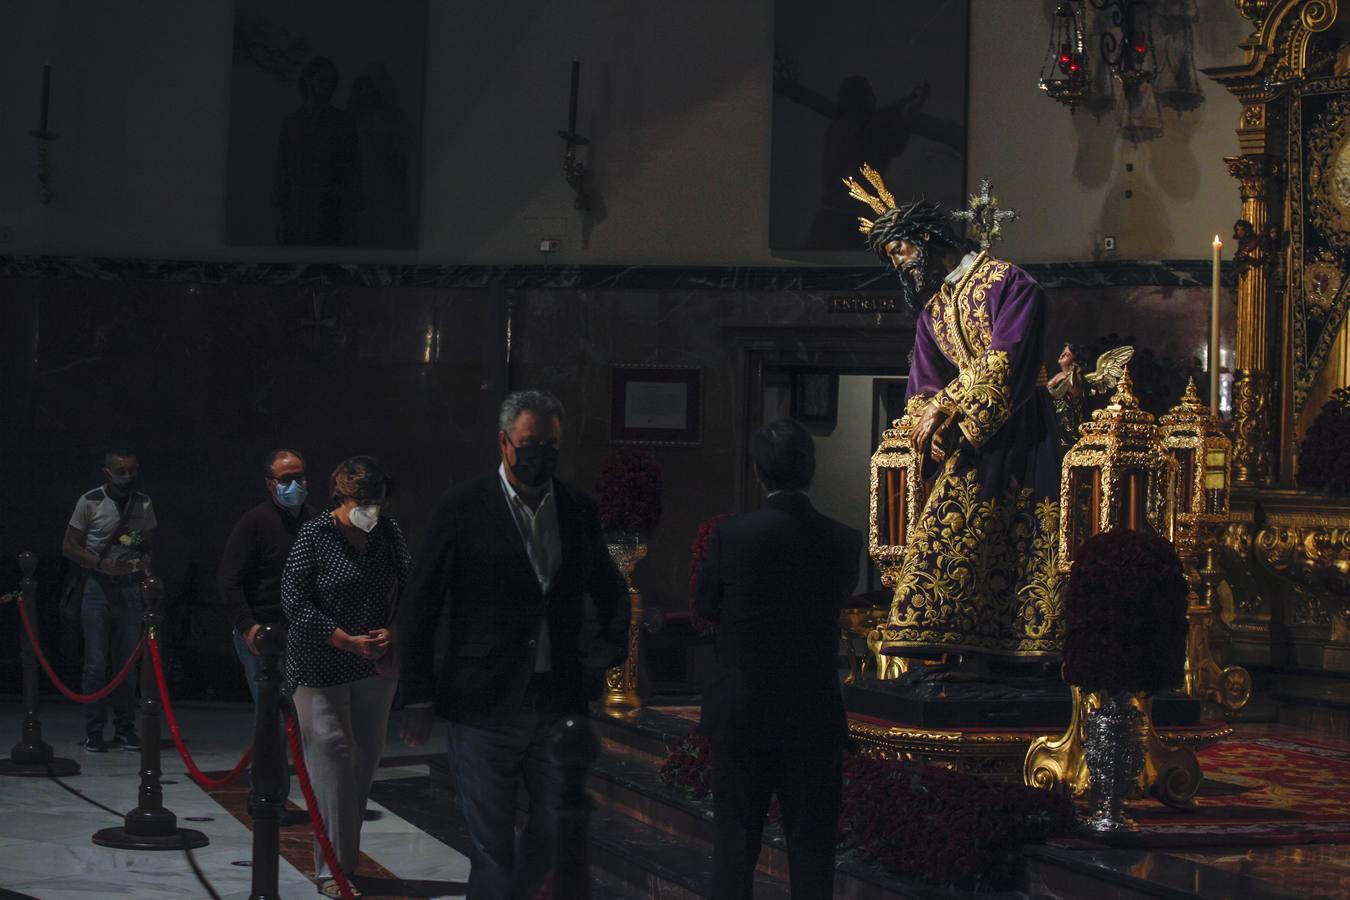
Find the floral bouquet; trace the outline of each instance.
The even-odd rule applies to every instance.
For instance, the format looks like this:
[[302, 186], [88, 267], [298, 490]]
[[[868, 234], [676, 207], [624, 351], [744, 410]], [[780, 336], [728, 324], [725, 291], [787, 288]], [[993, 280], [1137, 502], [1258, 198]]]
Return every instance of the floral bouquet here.
[[1075, 821], [1071, 800], [1060, 794], [947, 770], [921, 763], [849, 756], [844, 759], [844, 780], [838, 836], [840, 850], [909, 879], [967, 891], [1014, 889], [1022, 869], [1022, 848], [1068, 832]]
[[1302, 486], [1339, 494], [1350, 493], [1350, 388], [1342, 388], [1333, 393], [1309, 428], [1300, 446], [1298, 479]]
[[602, 528], [606, 531], [629, 534], [645, 534], [653, 530], [660, 520], [661, 510], [662, 476], [659, 464], [650, 452], [635, 448], [621, 448], [610, 452], [602, 459], [596, 487], [599, 503]]
[[658, 780], [662, 785], [679, 792], [692, 801], [701, 802], [711, 798], [711, 744], [709, 738], [703, 735], [690, 733], [679, 744], [668, 747], [669, 755], [658, 772]]
[[695, 600], [704, 557], [714, 529], [719, 522], [732, 517], [729, 513], [720, 513], [709, 518], [699, 525], [696, 537], [690, 549], [689, 576], [689, 606], [690, 622], [698, 633], [705, 634], [712, 626], [698, 612]]
[[[1071, 831], [1075, 817], [1071, 800], [1061, 794], [949, 771], [919, 763], [848, 755], [843, 760], [843, 787], [837, 836], [839, 851], [911, 880], [965, 890], [1012, 890], [1022, 870], [1022, 848]], [[658, 777], [662, 784], [697, 803], [711, 798], [711, 744], [708, 737], [691, 733], [671, 749]], [[768, 819], [776, 820], [772, 808]]]
[[1086, 691], [1146, 693], [1178, 687], [1183, 682], [1187, 635], [1187, 585], [1180, 560], [1170, 542], [1144, 531], [1114, 530], [1095, 536], [1083, 544], [1070, 576], [1065, 604], [1064, 680]]

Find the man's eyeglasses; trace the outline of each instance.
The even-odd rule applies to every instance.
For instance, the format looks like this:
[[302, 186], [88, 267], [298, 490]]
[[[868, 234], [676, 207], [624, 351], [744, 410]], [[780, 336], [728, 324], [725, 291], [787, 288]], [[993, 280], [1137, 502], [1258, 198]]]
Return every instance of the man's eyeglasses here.
[[560, 442], [556, 441], [541, 441], [527, 440], [520, 444], [510, 443], [516, 449], [520, 449], [533, 448], [554, 451], [560, 450]]
[[302, 473], [297, 474], [286, 474], [279, 476], [272, 476], [271, 479], [282, 485], [289, 485], [297, 481], [302, 484], [306, 484], [306, 476]]

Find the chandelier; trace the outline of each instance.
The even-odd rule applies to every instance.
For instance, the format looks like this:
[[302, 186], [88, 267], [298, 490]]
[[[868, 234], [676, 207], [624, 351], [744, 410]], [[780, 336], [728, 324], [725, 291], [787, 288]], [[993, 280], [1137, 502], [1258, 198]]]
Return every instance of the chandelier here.
[[1084, 24], [1083, 0], [1061, 0], [1055, 9], [1049, 46], [1045, 63], [1042, 68], [1038, 86], [1052, 99], [1068, 106], [1071, 110], [1088, 97], [1088, 73], [1085, 49], [1086, 34]]
[[1112, 109], [1119, 109], [1121, 135], [1133, 142], [1155, 139], [1163, 134], [1162, 108], [1172, 108], [1178, 115], [1196, 108], [1204, 99], [1196, 72], [1194, 29], [1198, 19], [1197, 0], [1058, 0], [1052, 16], [1050, 42], [1037, 86], [1051, 98], [1074, 109], [1083, 108], [1098, 118]]

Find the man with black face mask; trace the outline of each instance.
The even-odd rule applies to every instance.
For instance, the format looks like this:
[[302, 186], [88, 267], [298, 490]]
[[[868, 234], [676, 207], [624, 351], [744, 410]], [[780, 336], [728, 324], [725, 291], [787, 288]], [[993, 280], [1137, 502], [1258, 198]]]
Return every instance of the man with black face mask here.
[[[595, 502], [555, 476], [563, 430], [563, 407], [556, 397], [540, 390], [509, 394], [501, 407], [497, 440], [501, 462], [496, 470], [450, 492], [438, 505], [402, 599], [405, 654], [402, 662], [403, 738], [414, 747], [429, 736], [433, 709], [449, 720], [448, 749], [464, 816], [473, 844], [468, 892], [470, 900], [533, 897], [551, 869], [556, 836], [560, 778], [546, 746], [550, 731], [560, 716], [587, 714], [580, 640], [584, 617], [584, 594], [591, 594], [601, 632], [608, 632], [627, 586], [608, 555]], [[437, 626], [443, 616], [449, 623], [449, 646], [439, 672], [433, 672]], [[515, 798], [522, 781], [529, 797], [529, 818], [518, 839], [515, 827]]]
[[[83, 495], [76, 505], [63, 539], [63, 555], [85, 571], [79, 600], [84, 646], [82, 693], [91, 694], [103, 688], [112, 674], [121, 670], [139, 642], [145, 610], [140, 581], [149, 575], [153, 532], [157, 523], [150, 497], [134, 489], [140, 471], [135, 452], [121, 449], [105, 453], [103, 471], [106, 484]], [[141, 744], [135, 730], [135, 679], [127, 678], [110, 696], [115, 729], [113, 748], [139, 751]], [[108, 706], [101, 701], [85, 705], [85, 737], [81, 745], [87, 752], [106, 752], [109, 746], [103, 735]]]

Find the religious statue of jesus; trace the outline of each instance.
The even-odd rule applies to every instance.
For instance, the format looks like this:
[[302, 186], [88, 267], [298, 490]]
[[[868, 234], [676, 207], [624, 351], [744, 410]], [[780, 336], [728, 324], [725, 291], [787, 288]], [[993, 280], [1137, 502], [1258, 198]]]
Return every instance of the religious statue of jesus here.
[[[889, 616], [882, 633], [883, 652], [910, 658], [943, 654], [1049, 657], [1059, 654], [1062, 622], [1057, 566], [1060, 454], [1049, 395], [1036, 387], [1042, 363], [1045, 304], [1041, 288], [1027, 272], [987, 253], [991, 229], [1003, 216], [987, 208], [965, 214], [980, 235], [984, 249], [957, 235], [953, 214], [926, 200], [897, 205], [876, 170], [864, 165], [863, 172], [875, 195], [852, 178], [844, 180], [852, 196], [869, 204], [878, 215], [875, 220], [859, 219], [869, 247], [897, 271], [903, 295], [918, 319], [905, 399], [915, 450], [924, 459], [929, 494], [904, 552]], [[983, 207], [992, 201], [985, 189]]]

